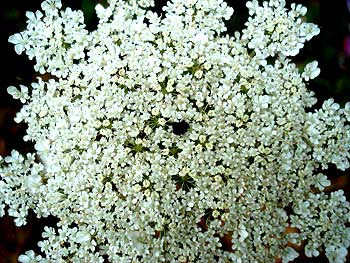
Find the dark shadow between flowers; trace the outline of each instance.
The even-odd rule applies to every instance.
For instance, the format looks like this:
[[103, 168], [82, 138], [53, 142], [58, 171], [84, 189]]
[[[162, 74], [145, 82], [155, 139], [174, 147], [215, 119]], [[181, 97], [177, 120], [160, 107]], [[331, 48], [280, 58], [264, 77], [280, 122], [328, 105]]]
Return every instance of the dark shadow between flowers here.
[[224, 23], [227, 29], [227, 31], [223, 33], [224, 35], [228, 34], [230, 36], [234, 36], [235, 31], [236, 32], [241, 32], [245, 27], [245, 22], [247, 21], [248, 15], [248, 10], [246, 6], [246, 1], [242, 1], [230, 0], [229, 1], [225, 1], [228, 5], [234, 9], [234, 13], [233, 14], [229, 20], [224, 20]]
[[179, 122], [175, 122], [171, 123], [173, 133], [176, 135], [181, 135], [185, 134], [188, 130], [190, 126], [188, 125], [190, 124], [185, 121], [181, 121]]
[[168, 0], [155, 0], [155, 5], [153, 7], [149, 8], [149, 10], [154, 12], [158, 14], [157, 15], [163, 18], [165, 15], [165, 11], [164, 13], [163, 7], [167, 5]]
[[14, 219], [13, 217], [7, 216], [0, 218], [0, 262], [8, 263], [12, 263], [16, 262], [19, 255], [24, 253], [29, 250], [33, 250], [38, 254], [40, 254], [40, 250], [37, 244], [42, 238], [42, 233], [45, 226], [55, 226], [59, 220], [54, 217], [50, 216], [46, 218], [42, 218], [38, 219], [32, 211], [30, 211], [27, 220], [27, 225], [20, 227], [16, 227], [13, 221]]

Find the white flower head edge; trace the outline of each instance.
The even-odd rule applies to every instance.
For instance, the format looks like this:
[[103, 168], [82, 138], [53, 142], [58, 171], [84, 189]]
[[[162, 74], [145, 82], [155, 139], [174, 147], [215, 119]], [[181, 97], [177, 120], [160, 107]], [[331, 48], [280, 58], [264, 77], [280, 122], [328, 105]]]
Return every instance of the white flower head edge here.
[[108, 6], [96, 5], [99, 26], [92, 33], [85, 29], [83, 12], [62, 7], [61, 0], [47, 0], [41, 4], [41, 11], [27, 12], [27, 29], [8, 38], [18, 54], [25, 52], [29, 59], [35, 59], [35, 70], [42, 74], [50, 74], [53, 78], [45, 82], [40, 78], [30, 86], [8, 87], [8, 93], [25, 104], [15, 117], [16, 122], [25, 122], [29, 125], [24, 140], [35, 142], [35, 153], [24, 155], [14, 150], [10, 156], [0, 159], [0, 217], [6, 213], [14, 217], [17, 226], [25, 225], [29, 209], [39, 217], [55, 216], [59, 221], [55, 227], [45, 227], [39, 245], [41, 252], [37, 254], [32, 250], [19, 257], [20, 262], [228, 262], [274, 262], [278, 258], [287, 263], [299, 256], [295, 245], [305, 242], [305, 254], [311, 258], [324, 251], [330, 262], [345, 262], [350, 240], [349, 205], [342, 190], [331, 191], [330, 181], [323, 172], [331, 163], [341, 170], [349, 169], [350, 131], [350, 102], [343, 109], [331, 99], [324, 102], [321, 109], [311, 110], [316, 102], [313, 92], [307, 89], [308, 81], [317, 77], [321, 73], [316, 61], [309, 63], [301, 73], [292, 60], [306, 42], [319, 33], [317, 26], [302, 19], [307, 10], [304, 6], [293, 4], [287, 8], [284, 0], [248, 1], [249, 18], [241, 33], [227, 36], [224, 21], [232, 17], [233, 11], [224, 1], [204, 0], [168, 1], [163, 16], [149, 10], [155, 3], [149, 0], [108, 1]]

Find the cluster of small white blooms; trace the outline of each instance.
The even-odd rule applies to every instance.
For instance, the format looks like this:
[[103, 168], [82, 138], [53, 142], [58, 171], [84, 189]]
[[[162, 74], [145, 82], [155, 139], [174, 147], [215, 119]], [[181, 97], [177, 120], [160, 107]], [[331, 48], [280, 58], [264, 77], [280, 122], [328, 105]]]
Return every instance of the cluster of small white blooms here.
[[306, 15], [307, 9], [301, 5], [292, 4], [289, 11], [286, 10], [284, 0], [277, 0], [265, 1], [262, 6], [259, 5], [258, 0], [254, 0], [246, 3], [249, 10], [250, 17], [246, 23], [246, 28], [243, 32], [243, 38], [248, 44], [248, 48], [253, 50], [263, 59], [280, 53], [286, 56], [294, 56], [298, 54], [304, 43], [319, 33], [319, 29], [315, 24], [303, 22], [305, 21], [300, 17]]
[[[27, 154], [25, 158], [16, 151], [14, 149], [10, 155], [0, 162], [1, 166], [0, 197], [1, 202], [0, 205], [0, 216], [4, 216], [4, 208], [8, 207], [7, 212], [9, 215], [15, 217], [15, 222], [18, 227], [26, 224], [26, 218], [29, 209], [32, 209], [39, 217], [43, 215], [39, 209], [35, 207], [35, 200], [44, 197], [40, 190], [42, 174], [44, 168], [42, 164], [33, 162], [35, 158], [34, 154]], [[13, 173], [18, 176], [14, 178]], [[4, 161], [6, 165], [2, 165]]]
[[15, 44], [15, 50], [20, 55], [24, 50], [29, 58], [36, 60], [35, 70], [41, 73], [49, 72], [57, 76], [66, 76], [70, 67], [75, 63], [79, 63], [79, 61], [85, 57], [84, 50], [87, 46], [91, 37], [85, 28], [84, 19], [82, 11], [72, 11], [69, 7], [63, 11], [59, 10], [62, 6], [60, 0], [43, 1], [42, 8], [43, 11], [29, 12], [26, 13], [27, 19], [27, 30], [20, 33], [17, 33], [9, 38], [9, 42]]
[[[331, 262], [344, 262], [349, 244], [349, 205], [341, 191], [326, 194], [322, 191], [331, 183], [320, 170], [332, 162], [341, 170], [349, 169], [350, 131], [350, 103], [343, 108], [328, 100], [320, 111], [308, 112], [316, 101], [313, 93], [307, 90], [305, 82], [320, 74], [316, 62], [310, 62], [301, 73], [288, 57], [296, 54], [305, 42], [319, 32], [317, 26], [302, 21], [306, 9], [299, 5], [287, 9], [283, 0], [272, 0], [259, 6], [256, 0], [247, 3], [251, 16], [242, 35], [225, 36], [225, 19], [229, 19], [234, 11], [225, 2], [214, 0], [172, 0], [164, 8], [164, 18], [148, 10], [155, 2], [150, 0], [137, 1], [108, 0], [108, 7], [95, 6], [99, 22], [96, 30], [89, 32], [84, 29], [82, 12], [63, 9], [60, 0], [47, 0], [42, 3], [42, 11], [28, 14], [28, 29], [9, 38], [18, 53], [25, 51], [29, 57], [36, 60], [36, 70], [49, 73], [56, 77], [46, 82], [40, 79], [29, 87], [8, 87], [8, 93], [25, 104], [14, 120], [27, 122], [28, 126], [24, 141], [34, 141], [36, 153], [23, 157], [17, 151], [3, 160], [0, 169], [0, 216], [6, 211], [16, 218], [17, 225], [23, 225], [29, 208], [39, 216], [52, 215], [58, 219], [57, 227], [46, 227], [39, 245], [42, 254], [36, 255], [32, 250], [19, 257], [20, 262], [189, 262], [274, 262], [277, 257], [288, 263], [299, 255], [287, 243], [306, 241], [308, 256], [314, 256], [323, 249]], [[298, 228], [298, 233], [287, 234], [286, 227]]]
[[327, 168], [329, 163], [333, 163], [341, 170], [349, 169], [350, 150], [349, 152], [350, 139], [349, 122], [348, 109], [340, 109], [340, 104], [334, 103], [334, 99], [330, 99], [324, 102], [321, 109], [313, 113], [309, 113], [306, 118], [306, 122], [308, 127], [307, 130], [309, 141], [313, 148], [313, 158], [319, 162], [322, 166], [322, 168]]
[[305, 254], [309, 257], [320, 255], [319, 251], [321, 247], [325, 250], [330, 262], [336, 262], [343, 263], [347, 254], [347, 249], [350, 244], [350, 229], [341, 227], [343, 225], [350, 221], [349, 203], [345, 198], [343, 190], [339, 190], [328, 195], [323, 193], [315, 194], [311, 193], [304, 199], [294, 203], [294, 208], [295, 215], [290, 216], [291, 222], [291, 226], [297, 228], [302, 232], [298, 235], [290, 234], [298, 240], [305, 240], [307, 237], [307, 243], [305, 247]]

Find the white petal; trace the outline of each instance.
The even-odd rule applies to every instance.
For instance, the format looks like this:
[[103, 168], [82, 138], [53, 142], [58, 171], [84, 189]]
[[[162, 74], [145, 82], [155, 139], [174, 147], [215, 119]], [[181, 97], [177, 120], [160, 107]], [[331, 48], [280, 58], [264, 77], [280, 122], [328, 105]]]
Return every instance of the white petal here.
[[28, 93], [28, 87], [24, 86], [25, 85], [20, 85], [21, 93], [26, 94]]
[[30, 263], [31, 262], [31, 258], [26, 255], [21, 255], [18, 257], [18, 261], [22, 263]]
[[29, 11], [26, 12], [26, 17], [30, 20], [35, 20], [36, 18], [34, 13]]
[[22, 53], [24, 49], [23, 45], [17, 44], [19, 45], [15, 45], [15, 52], [19, 55]]
[[18, 95], [19, 91], [16, 87], [12, 86], [9, 86], [7, 89], [8, 95], [9, 93], [12, 97], [16, 99], [17, 97], [18, 99]]
[[81, 243], [86, 242], [90, 240], [90, 234], [86, 231], [79, 231], [76, 235], [76, 242]]
[[17, 44], [22, 42], [23, 38], [21, 34], [20, 33], [16, 33], [16, 34], [10, 36], [8, 40], [8, 42], [12, 43], [13, 44]]

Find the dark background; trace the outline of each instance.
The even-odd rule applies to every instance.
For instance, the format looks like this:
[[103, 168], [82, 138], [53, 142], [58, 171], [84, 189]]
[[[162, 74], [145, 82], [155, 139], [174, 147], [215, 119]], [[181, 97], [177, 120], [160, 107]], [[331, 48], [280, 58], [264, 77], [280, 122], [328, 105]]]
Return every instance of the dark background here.
[[[294, 61], [301, 66], [306, 62], [318, 59], [321, 70], [321, 74], [317, 79], [310, 82], [309, 88], [315, 91], [318, 101], [318, 108], [323, 100], [332, 97], [343, 106], [350, 98], [350, 0], [304, 0], [286, 1], [300, 3], [308, 7], [307, 20], [320, 25], [321, 33], [308, 43]], [[25, 133], [25, 125], [14, 123], [13, 118], [22, 105], [13, 99], [6, 93], [7, 86], [20, 84], [29, 85], [38, 76], [33, 69], [33, 62], [28, 60], [25, 55], [18, 56], [15, 52], [12, 44], [7, 42], [9, 36], [25, 29], [26, 25], [25, 11], [37, 11], [40, 7], [41, 0], [2, 0], [0, 10], [0, 59], [2, 66], [0, 73], [0, 156], [8, 156], [13, 148], [23, 153], [32, 151], [32, 145], [23, 143], [22, 138]], [[30, 215], [26, 227], [16, 228], [9, 217], [0, 218], [0, 263], [16, 262], [19, 254], [36, 247], [36, 243], [40, 240], [43, 225], [52, 223], [54, 219], [37, 220], [34, 215]], [[88, 29], [95, 29], [97, 21], [94, 12], [94, 7], [97, 2], [106, 2], [101, 0], [63, 0], [63, 5], [83, 10]], [[247, 16], [247, 11], [245, 7], [246, 0], [232, 0], [226, 2], [235, 9], [233, 17], [227, 24], [229, 34], [244, 27]], [[333, 184], [333, 189], [345, 188], [348, 197], [350, 192], [349, 181], [346, 175], [350, 175], [350, 171], [342, 172], [330, 167], [328, 172]], [[324, 256], [310, 259], [301, 256], [296, 262], [327, 262]], [[159, 12], [166, 0], [158, 0], [154, 9]]]

